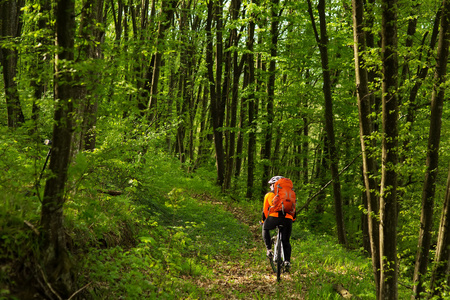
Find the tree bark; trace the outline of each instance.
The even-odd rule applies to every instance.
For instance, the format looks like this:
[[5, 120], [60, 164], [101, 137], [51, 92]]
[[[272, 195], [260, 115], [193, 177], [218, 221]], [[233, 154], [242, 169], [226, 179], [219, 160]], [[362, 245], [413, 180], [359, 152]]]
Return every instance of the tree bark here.
[[71, 150], [72, 140], [73, 98], [74, 100], [73, 77], [70, 70], [70, 66], [74, 59], [75, 3], [70, 0], [59, 0], [56, 6], [56, 44], [58, 48], [55, 64], [54, 95], [56, 102], [53, 131], [52, 152], [49, 168], [52, 174], [46, 182], [43, 199], [41, 216], [42, 236], [41, 252], [43, 257], [43, 263], [47, 281], [60, 298], [68, 299], [74, 287], [66, 244], [63, 208], [65, 200], [64, 196]]
[[177, 128], [177, 150], [180, 162], [183, 163], [186, 161], [186, 155], [185, 138], [186, 130], [191, 127], [189, 114], [193, 112], [188, 110], [193, 97], [193, 91], [191, 74], [193, 54], [190, 46], [188, 43], [188, 38], [187, 27], [188, 23], [187, 14], [188, 9], [186, 1], [182, 1], [180, 17], [179, 19], [180, 41], [184, 49], [180, 56], [179, 79], [180, 98], [181, 104], [177, 104], [177, 115], [180, 119]]
[[[90, 69], [80, 76], [76, 81], [86, 82], [91, 84], [79, 84], [76, 86], [78, 99], [77, 116], [80, 120], [81, 128], [73, 137], [73, 143], [76, 144], [75, 153], [79, 151], [87, 150], [91, 151], [95, 149], [96, 139], [96, 130], [95, 130], [97, 119], [98, 97], [94, 90], [100, 83], [101, 74], [96, 69]], [[99, 61], [102, 57], [102, 51], [101, 46], [104, 39], [104, 32], [98, 24], [103, 24], [106, 14], [103, 10], [104, 4], [104, 0], [97, 0], [84, 2], [81, 20], [78, 33], [86, 42], [80, 48], [80, 54], [85, 58], [94, 62]]]
[[[232, 79], [230, 91], [231, 97], [228, 107], [228, 114], [229, 122], [226, 127], [231, 128], [228, 132], [227, 136], [228, 144], [226, 155], [226, 169], [224, 185], [224, 190], [230, 189], [235, 166], [236, 140], [236, 136], [235, 129], [237, 124], [238, 102], [238, 95], [239, 83], [243, 67], [243, 59], [239, 63], [239, 55], [237, 51], [230, 52], [229, 60], [233, 71], [230, 75]], [[232, 0], [230, 8], [230, 12], [233, 22], [238, 22], [241, 0]], [[229, 46], [237, 49], [239, 40], [238, 31], [236, 27], [231, 29]]]
[[[247, 125], [246, 123], [248, 115], [247, 100], [246, 96], [240, 96], [239, 121], [239, 128], [236, 145], [235, 171], [234, 175], [237, 179], [240, 175], [242, 166], [243, 158], [243, 153], [245, 134], [245, 130]], [[246, 90], [249, 85], [248, 59], [248, 55], [244, 54], [242, 57], [241, 64], [243, 64], [243, 70], [242, 68], [243, 75], [242, 90]]]
[[[222, 5], [220, 0], [216, 0], [208, 2], [208, 14], [206, 26], [207, 43], [206, 56], [206, 62], [208, 71], [209, 87], [211, 102], [211, 119], [213, 130], [216, 159], [217, 179], [217, 183], [220, 187], [223, 185], [225, 172], [225, 156], [223, 142], [223, 134], [221, 130], [223, 125], [224, 113], [224, 107], [222, 101], [222, 64], [223, 60], [222, 21]], [[216, 69], [214, 73], [212, 24], [215, 19], [216, 23]]]
[[398, 293], [397, 289], [398, 283], [397, 238], [397, 174], [395, 169], [398, 162], [398, 98], [397, 94], [398, 84], [397, 31], [397, 0], [382, 0], [382, 64], [383, 68], [382, 95], [382, 125], [383, 129], [382, 150], [382, 172], [380, 192], [380, 263], [381, 267], [380, 288], [380, 299], [393, 300], [398, 298]]
[[[7, 111], [7, 123], [9, 128], [17, 128], [26, 121], [21, 107], [16, 79], [17, 73], [18, 51], [10, 46], [2, 46], [0, 49], [0, 62], [3, 68], [3, 78], [4, 82]], [[22, 10], [21, 10], [24, 5], [24, 1], [20, 0], [15, 0], [11, 1], [0, 1], [0, 41], [17, 38], [21, 36], [22, 23], [21, 18]]]
[[[302, 175], [301, 177], [304, 185], [308, 185], [309, 183], [309, 174], [308, 170], [309, 166], [308, 162], [309, 146], [309, 122], [310, 122], [307, 114], [303, 113], [302, 114], [303, 125], [302, 128], [302, 137], [303, 141], [301, 146], [302, 164], [302, 169], [301, 173]], [[304, 98], [304, 100], [303, 106], [306, 110], [308, 106], [308, 100]]]
[[170, 26], [172, 22], [177, 2], [177, 0], [163, 0], [161, 6], [162, 19], [158, 25], [158, 30], [156, 42], [156, 48], [157, 48], [154, 60], [154, 64], [152, 70], [153, 71], [152, 76], [150, 92], [150, 98], [148, 103], [149, 117], [153, 120], [157, 118], [158, 114], [158, 100], [157, 100], [159, 91], [158, 90], [159, 78], [162, 62], [162, 58], [163, 50], [161, 46], [165, 39], [166, 31]]
[[[448, 294], [448, 288], [450, 281], [450, 247], [447, 245], [450, 245], [450, 167], [449, 167], [444, 205], [442, 211], [440, 222], [436, 251], [434, 262], [433, 270], [430, 283], [430, 288], [433, 296], [442, 296], [446, 291]], [[443, 287], [447, 286], [447, 290]]]
[[369, 88], [368, 73], [364, 67], [364, 61], [363, 54], [366, 48], [366, 44], [364, 26], [364, 4], [363, 0], [352, 0], [353, 10], [353, 23], [354, 45], [355, 71], [356, 87], [359, 117], [360, 141], [362, 153], [363, 169], [363, 178], [365, 189], [365, 196], [367, 200], [367, 226], [370, 243], [370, 251], [372, 259], [372, 264], [377, 294], [377, 299], [379, 298], [380, 276], [379, 236], [379, 225], [376, 216], [379, 212], [378, 199], [376, 192], [378, 185], [375, 179], [377, 172], [375, 159], [373, 154], [374, 144], [370, 138], [373, 132], [373, 127], [371, 117], [371, 100]]
[[321, 58], [323, 82], [323, 91], [325, 102], [325, 130], [327, 135], [329, 154], [331, 175], [333, 180], [333, 193], [337, 232], [338, 239], [339, 243], [346, 246], [347, 242], [342, 204], [341, 189], [338, 166], [339, 164], [339, 160], [335, 142], [333, 110], [332, 87], [330, 70], [328, 60], [328, 39], [326, 26], [325, 9], [325, 0], [320, 0], [319, 3], [318, 8], [320, 24], [320, 36], [317, 30], [313, 14], [312, 5], [310, 0], [308, 0], [308, 9], [315, 35], [317, 43], [319, 47]]
[[[33, 121], [33, 132], [38, 133], [38, 122], [40, 115], [40, 101], [44, 94], [47, 87], [46, 82], [50, 82], [50, 78], [43, 77], [45, 67], [48, 67], [47, 59], [46, 47], [50, 46], [51, 40], [47, 37], [38, 37], [35, 43], [42, 46], [36, 48], [34, 63], [30, 68], [31, 77], [32, 77], [30, 84], [33, 90], [33, 101], [31, 118]], [[39, 3], [39, 11], [36, 11], [39, 15], [36, 26], [38, 31], [43, 31], [48, 28], [49, 29], [50, 25], [48, 21], [50, 12], [50, 0], [41, 0]], [[39, 139], [38, 134], [35, 138]]]
[[[423, 81], [427, 76], [429, 68], [430, 62], [430, 58], [433, 54], [433, 50], [437, 41], [439, 32], [439, 25], [441, 17], [441, 9], [439, 9], [436, 15], [428, 49], [426, 55], [426, 60], [425, 58], [426, 63], [424, 67], [418, 69], [416, 74], [417, 78], [413, 87], [410, 92], [409, 97], [409, 104], [407, 110], [408, 111], [406, 121], [411, 124], [414, 122], [415, 116], [416, 99], [420, 88], [422, 85]], [[408, 142], [410, 141], [406, 140], [404, 144], [405, 149], [409, 147]]]
[[[247, 57], [248, 80], [248, 86], [251, 91], [247, 99], [248, 105], [248, 137], [247, 160], [247, 183], [246, 198], [252, 198], [254, 190], [254, 173], [255, 169], [256, 143], [256, 101], [254, 92], [256, 88], [255, 75], [255, 66], [254, 45], [255, 23], [252, 17], [248, 25], [248, 34], [246, 46], [248, 53]], [[253, 4], [256, 0], [252, 0]]]
[[270, 34], [271, 40], [270, 47], [269, 76], [267, 84], [267, 98], [266, 109], [267, 115], [266, 119], [267, 125], [265, 132], [263, 146], [261, 154], [261, 157], [263, 161], [263, 172], [261, 178], [261, 193], [264, 194], [267, 188], [267, 181], [271, 178], [270, 172], [271, 164], [270, 164], [272, 153], [273, 128], [274, 112], [275, 81], [276, 75], [276, 59], [278, 51], [279, 19], [279, 15], [280, 7], [279, 9], [280, 0], [271, 0], [271, 21]]
[[414, 275], [413, 277], [414, 287], [413, 289], [416, 299], [421, 299], [421, 294], [424, 290], [423, 282], [423, 278], [427, 271], [428, 264], [429, 252], [431, 246], [434, 202], [436, 183], [438, 168], [440, 142], [443, 106], [445, 94], [445, 88], [447, 64], [449, 49], [450, 29], [449, 31], [450, 21], [450, 1], [443, 0], [443, 9], [439, 37], [436, 71], [434, 77], [435, 80], [432, 94], [430, 122], [425, 177], [422, 195], [422, 206], [419, 236]]

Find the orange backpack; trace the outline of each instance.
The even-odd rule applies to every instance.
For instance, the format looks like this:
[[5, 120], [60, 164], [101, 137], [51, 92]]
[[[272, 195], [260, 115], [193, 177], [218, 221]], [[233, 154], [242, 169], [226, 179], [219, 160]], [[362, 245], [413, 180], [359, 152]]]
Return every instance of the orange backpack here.
[[275, 182], [274, 187], [274, 191], [275, 197], [273, 198], [272, 205], [269, 210], [272, 212], [278, 212], [282, 211], [283, 215], [288, 214], [294, 217], [296, 206], [296, 196], [293, 187], [292, 181], [288, 178], [282, 178]]

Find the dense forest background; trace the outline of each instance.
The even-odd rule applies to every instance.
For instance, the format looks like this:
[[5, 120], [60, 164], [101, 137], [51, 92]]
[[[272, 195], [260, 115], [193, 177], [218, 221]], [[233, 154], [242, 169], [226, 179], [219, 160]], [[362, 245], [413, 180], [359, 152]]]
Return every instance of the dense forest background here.
[[[33, 294], [47, 299], [66, 299], [74, 297], [100, 298], [118, 294], [132, 297], [203, 298], [205, 293], [186, 285], [174, 290], [173, 284], [184, 275], [198, 277], [204, 272], [198, 260], [214, 266], [209, 250], [219, 256], [236, 254], [241, 245], [224, 235], [228, 248], [211, 235], [216, 222], [223, 223], [224, 232], [240, 232], [239, 226], [217, 207], [198, 207], [199, 203], [226, 202], [226, 207], [243, 207], [248, 227], [258, 223], [261, 202], [271, 175], [282, 175], [293, 179], [298, 199], [297, 236], [306, 246], [319, 240], [304, 238], [308, 235], [333, 237], [330, 243], [371, 258], [365, 274], [370, 278], [368, 299], [449, 298], [450, 243], [448, 214], [450, 195], [449, 117], [447, 67], [450, 33], [450, 3], [445, 0], [410, 1], [398, 0], [341, 1], [311, 0], [154, 0], [84, 1], [17, 0], [0, 2], [0, 57], [2, 72], [0, 84], [1, 142], [0, 267], [1, 294], [25, 299]], [[103, 261], [116, 261], [115, 270], [93, 266], [96, 257]], [[120, 288], [112, 282], [124, 281], [125, 273], [131, 277]], [[295, 291], [300, 299], [304, 286]], [[218, 217], [213, 221], [205, 209]], [[202, 233], [206, 239], [195, 240]], [[156, 275], [147, 274], [150, 267]], [[138, 263], [138, 269], [128, 269]]]

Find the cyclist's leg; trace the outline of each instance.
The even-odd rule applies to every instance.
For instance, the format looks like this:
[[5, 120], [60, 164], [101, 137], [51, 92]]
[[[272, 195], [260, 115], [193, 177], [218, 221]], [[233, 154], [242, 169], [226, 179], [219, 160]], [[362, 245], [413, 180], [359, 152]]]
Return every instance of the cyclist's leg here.
[[288, 218], [285, 218], [283, 222], [283, 230], [282, 239], [285, 261], [289, 261], [290, 263], [291, 253], [291, 249], [290, 238], [292, 231], [292, 220]]
[[271, 250], [271, 239], [270, 230], [271, 230], [275, 229], [276, 225], [276, 218], [269, 216], [264, 222], [262, 232], [263, 239], [267, 250]]

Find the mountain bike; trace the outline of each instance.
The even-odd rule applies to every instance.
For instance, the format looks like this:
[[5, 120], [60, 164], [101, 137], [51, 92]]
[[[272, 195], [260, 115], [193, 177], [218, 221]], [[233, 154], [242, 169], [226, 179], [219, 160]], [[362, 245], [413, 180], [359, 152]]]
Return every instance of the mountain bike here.
[[271, 238], [273, 252], [273, 256], [272, 258], [268, 258], [273, 271], [276, 272], [277, 276], [277, 281], [279, 282], [281, 278], [281, 273], [286, 271], [285, 266], [285, 260], [283, 247], [282, 242], [282, 232], [283, 227], [282, 225], [278, 225], [277, 227], [276, 225], [277, 230], [275, 235]]

